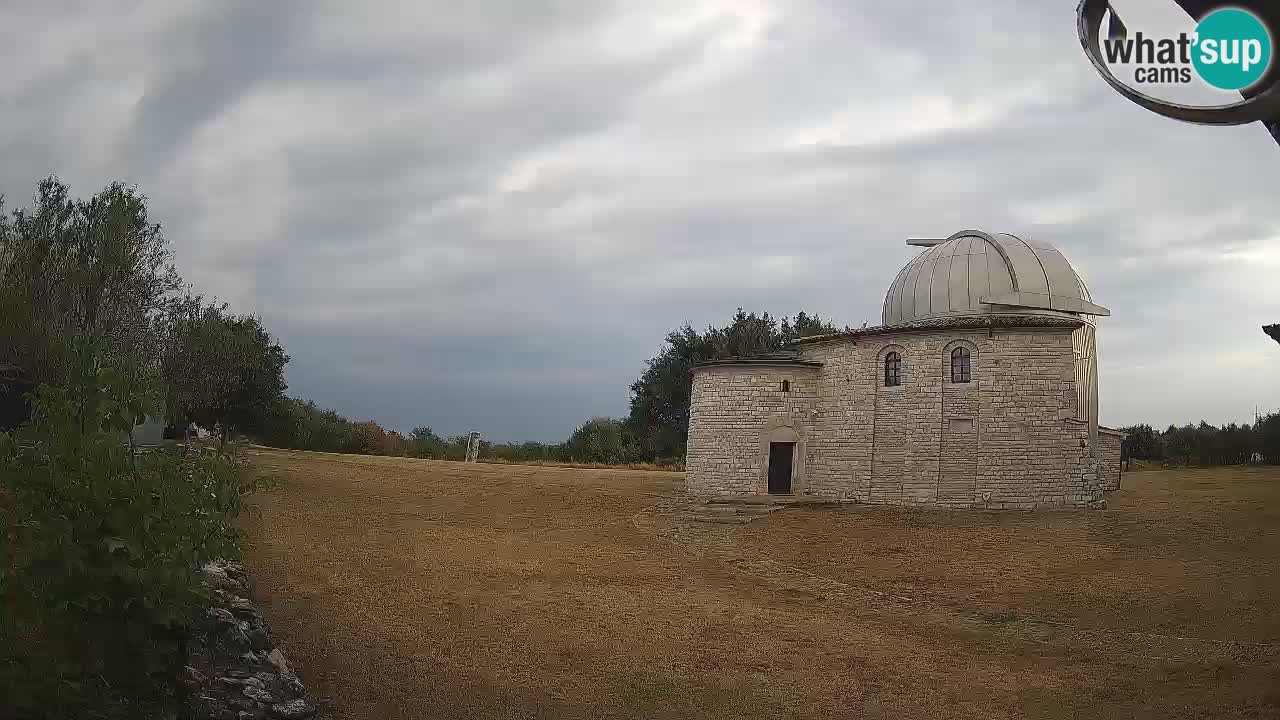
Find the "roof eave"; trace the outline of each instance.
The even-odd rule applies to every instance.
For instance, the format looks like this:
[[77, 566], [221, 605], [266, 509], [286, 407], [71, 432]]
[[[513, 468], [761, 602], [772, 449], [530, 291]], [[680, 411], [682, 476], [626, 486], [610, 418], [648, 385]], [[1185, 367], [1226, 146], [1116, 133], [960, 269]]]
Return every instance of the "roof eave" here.
[[768, 367], [813, 369], [822, 367], [823, 363], [817, 361], [799, 360], [761, 359], [727, 359], [696, 364], [692, 369], [695, 372], [704, 369], [723, 367]]
[[922, 318], [904, 323], [860, 328], [839, 333], [805, 337], [792, 341], [789, 345], [796, 346], [831, 341], [846, 340], [853, 341], [860, 337], [906, 332], [927, 332], [953, 329], [957, 330], [1011, 327], [1070, 327], [1089, 324], [1084, 318], [1042, 314], [1007, 314], [939, 316]]

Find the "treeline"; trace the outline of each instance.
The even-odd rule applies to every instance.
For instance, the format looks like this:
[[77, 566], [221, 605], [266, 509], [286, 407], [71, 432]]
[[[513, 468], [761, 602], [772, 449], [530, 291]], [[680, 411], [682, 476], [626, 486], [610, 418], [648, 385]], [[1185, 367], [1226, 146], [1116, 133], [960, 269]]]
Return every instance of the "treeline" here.
[[[347, 418], [332, 410], [319, 408], [313, 401], [284, 397], [275, 406], [266, 430], [255, 437], [259, 442], [274, 447], [326, 452], [385, 455], [460, 460], [465, 458], [466, 436], [442, 438], [428, 427], [418, 427], [408, 437], [395, 430], [388, 430], [372, 420], [357, 421]], [[493, 446], [482, 441], [482, 451]]]
[[[467, 439], [465, 435], [442, 437], [429, 427], [419, 426], [407, 435], [385, 428], [373, 421], [353, 421], [331, 410], [319, 408], [314, 402], [286, 398], [278, 406], [267, 432], [256, 438], [259, 442], [274, 447], [315, 451], [453, 460], [464, 460], [466, 452]], [[584, 422], [566, 441], [558, 443], [525, 442], [515, 443], [496, 443], [482, 439], [479, 450], [479, 459], [514, 463], [529, 462], [609, 464], [657, 463], [663, 465], [681, 465], [683, 458], [654, 458], [641, 455], [639, 444], [623, 419], [597, 417]]]
[[1125, 457], [1152, 463], [1179, 465], [1229, 465], [1256, 462], [1280, 465], [1280, 413], [1273, 413], [1259, 419], [1253, 424], [1228, 424], [1220, 428], [1203, 421], [1196, 425], [1170, 426], [1161, 432], [1145, 424], [1121, 428], [1127, 435], [1124, 444]]
[[[479, 457], [483, 460], [514, 462], [561, 462], [565, 463], [682, 465], [685, 456], [693, 367], [702, 361], [773, 351], [800, 337], [838, 332], [841, 328], [801, 311], [793, 318], [776, 319], [768, 313], [756, 314], [738, 309], [726, 325], [698, 331], [688, 324], [669, 334], [660, 353], [649, 361], [646, 371], [632, 384], [630, 414], [624, 418], [594, 417], [581, 424], [565, 441], [558, 443], [494, 443], [482, 441]], [[407, 436], [371, 421], [354, 421], [309, 401], [281, 397], [274, 405], [265, 430], [254, 435], [262, 443], [280, 448], [459, 460], [465, 457], [466, 436], [441, 437], [428, 427], [417, 427]]]

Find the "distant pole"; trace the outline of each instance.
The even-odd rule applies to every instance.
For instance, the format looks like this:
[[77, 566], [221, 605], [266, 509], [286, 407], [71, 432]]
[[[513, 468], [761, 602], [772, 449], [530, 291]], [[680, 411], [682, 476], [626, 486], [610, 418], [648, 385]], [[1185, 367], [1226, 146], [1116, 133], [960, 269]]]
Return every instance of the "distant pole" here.
[[469, 463], [477, 462], [481, 439], [481, 433], [478, 431], [469, 431], [467, 438], [467, 444], [465, 461]]

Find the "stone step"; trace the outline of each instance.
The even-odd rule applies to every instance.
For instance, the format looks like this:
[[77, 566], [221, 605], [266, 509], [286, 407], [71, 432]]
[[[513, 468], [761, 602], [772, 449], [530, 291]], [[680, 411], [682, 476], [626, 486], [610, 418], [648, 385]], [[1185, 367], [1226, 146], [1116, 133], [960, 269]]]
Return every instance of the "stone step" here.
[[784, 507], [788, 506], [811, 507], [831, 507], [840, 506], [844, 503], [837, 499], [822, 497], [799, 497], [795, 498], [790, 498], [782, 501], [778, 504]]
[[752, 522], [757, 517], [742, 515], [713, 514], [711, 515], [695, 515], [691, 517], [692, 520], [698, 522], [722, 524], [747, 524]]
[[711, 506], [731, 505], [736, 506], [771, 506], [775, 507], [786, 506], [818, 506], [837, 505], [841, 504], [839, 500], [834, 498], [813, 496], [773, 495], [744, 495], [740, 496], [727, 496], [708, 498], [701, 501], [704, 505]]
[[736, 504], [726, 503], [717, 503], [713, 504], [708, 504], [693, 508], [693, 511], [705, 513], [736, 513], [741, 509], [745, 507]]
[[765, 514], [779, 509], [783, 506], [777, 505], [751, 504], [729, 503], [711, 503], [699, 506], [694, 506], [692, 509], [699, 512], [727, 512]]
[[721, 497], [707, 499], [703, 502], [708, 505], [774, 505], [782, 496], [756, 495], [741, 495], [743, 496]]

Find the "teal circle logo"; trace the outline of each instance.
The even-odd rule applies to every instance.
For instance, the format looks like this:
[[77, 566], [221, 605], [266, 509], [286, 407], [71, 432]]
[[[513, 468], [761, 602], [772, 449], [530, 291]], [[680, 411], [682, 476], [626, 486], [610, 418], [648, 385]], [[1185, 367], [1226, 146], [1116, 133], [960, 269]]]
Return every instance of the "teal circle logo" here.
[[1195, 49], [1192, 54], [1192, 62], [1199, 76], [1208, 84], [1221, 90], [1241, 90], [1254, 84], [1265, 74], [1271, 62], [1273, 50], [1270, 33], [1261, 20], [1249, 11], [1236, 8], [1224, 8], [1206, 15], [1198, 24], [1196, 30]]

